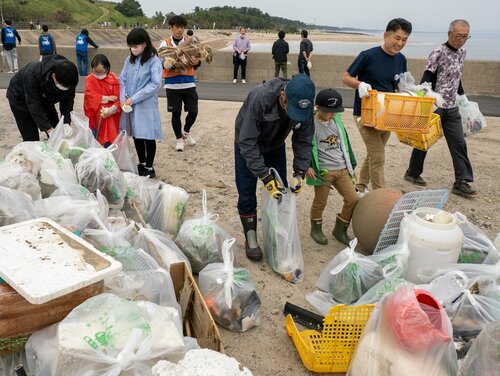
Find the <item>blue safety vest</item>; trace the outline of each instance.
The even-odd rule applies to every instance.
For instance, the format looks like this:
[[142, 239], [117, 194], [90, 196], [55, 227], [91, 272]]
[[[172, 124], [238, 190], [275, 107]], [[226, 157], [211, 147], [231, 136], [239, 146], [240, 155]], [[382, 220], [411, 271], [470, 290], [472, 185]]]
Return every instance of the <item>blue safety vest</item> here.
[[87, 52], [88, 48], [87, 37], [85, 34], [78, 34], [76, 38], [76, 51], [79, 52]]
[[8, 44], [15, 45], [16, 43], [15, 30], [13, 27], [7, 26], [4, 29], [4, 44]]
[[44, 35], [40, 35], [39, 39], [40, 47], [40, 52], [43, 53], [49, 54], [53, 53], [52, 38], [50, 34], [42, 34]]

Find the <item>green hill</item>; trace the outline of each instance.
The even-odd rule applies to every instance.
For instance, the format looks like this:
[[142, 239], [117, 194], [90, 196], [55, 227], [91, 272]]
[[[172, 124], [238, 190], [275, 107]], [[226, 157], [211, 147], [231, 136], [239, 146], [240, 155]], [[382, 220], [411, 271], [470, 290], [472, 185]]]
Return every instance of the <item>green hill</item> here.
[[4, 19], [10, 18], [14, 20], [17, 25], [28, 25], [30, 20], [38, 20], [42, 23], [61, 26], [65, 25], [72, 26], [90, 26], [105, 21], [111, 22], [114, 27], [117, 23], [122, 24], [140, 23], [143, 24], [151, 21], [146, 17], [126, 17], [115, 9], [117, 3], [108, 1], [82, 0], [2, 0], [3, 10], [2, 8]]

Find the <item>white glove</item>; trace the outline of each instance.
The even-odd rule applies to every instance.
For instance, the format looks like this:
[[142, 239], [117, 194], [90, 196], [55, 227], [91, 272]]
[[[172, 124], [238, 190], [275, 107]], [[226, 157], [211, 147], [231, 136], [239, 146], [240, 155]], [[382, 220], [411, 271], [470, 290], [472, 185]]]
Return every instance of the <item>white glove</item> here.
[[465, 94], [461, 94], [463, 95], [458, 95], [457, 98], [457, 103], [461, 105], [462, 105], [468, 102], [468, 99]]
[[360, 82], [358, 88], [359, 98], [364, 97], [369, 95], [368, 91], [373, 89], [372, 88], [371, 85], [364, 82]]

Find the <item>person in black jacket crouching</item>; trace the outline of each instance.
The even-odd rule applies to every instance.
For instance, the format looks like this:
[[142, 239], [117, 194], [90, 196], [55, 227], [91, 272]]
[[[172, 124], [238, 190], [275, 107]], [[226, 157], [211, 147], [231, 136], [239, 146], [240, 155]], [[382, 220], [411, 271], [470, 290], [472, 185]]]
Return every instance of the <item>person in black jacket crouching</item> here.
[[54, 104], [59, 103], [60, 114], [64, 117], [64, 123], [70, 124], [70, 113], [74, 107], [75, 88], [78, 83], [78, 73], [76, 65], [61, 55], [46, 56], [41, 62], [33, 62], [28, 64], [12, 77], [7, 92], [7, 97], [11, 109], [22, 137], [23, 141], [40, 141], [39, 130], [48, 134], [56, 127], [59, 120], [59, 115]]

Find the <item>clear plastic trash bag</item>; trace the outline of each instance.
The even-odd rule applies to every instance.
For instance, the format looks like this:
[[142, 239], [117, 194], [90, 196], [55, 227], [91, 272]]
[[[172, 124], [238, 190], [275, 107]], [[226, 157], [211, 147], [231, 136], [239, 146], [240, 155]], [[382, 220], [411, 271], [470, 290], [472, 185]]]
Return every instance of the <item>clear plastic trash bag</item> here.
[[227, 329], [234, 331], [243, 332], [260, 323], [260, 308], [261, 302], [256, 289], [256, 285], [250, 281], [250, 274], [247, 269], [234, 267], [234, 251], [232, 247], [236, 239], [232, 238], [224, 241], [222, 248], [223, 263], [211, 263], [199, 272], [199, 288], [214, 320], [220, 325]]
[[206, 191], [203, 189], [202, 202], [203, 211], [196, 218], [187, 220], [183, 222], [176, 237], [175, 242], [187, 257], [189, 259], [193, 273], [198, 273], [208, 264], [222, 261], [222, 243], [231, 236], [220, 226], [216, 223], [219, 215], [208, 212]]
[[[262, 199], [262, 221], [264, 245], [264, 251], [268, 263], [273, 269], [277, 273], [289, 282], [296, 283], [301, 282], [304, 277], [304, 264], [300, 240], [297, 223], [297, 217], [296, 198], [289, 188], [286, 188], [281, 199], [277, 200], [269, 196], [265, 187], [263, 187], [261, 195]], [[283, 182], [277, 171], [271, 167], [270, 171], [283, 186]]]

